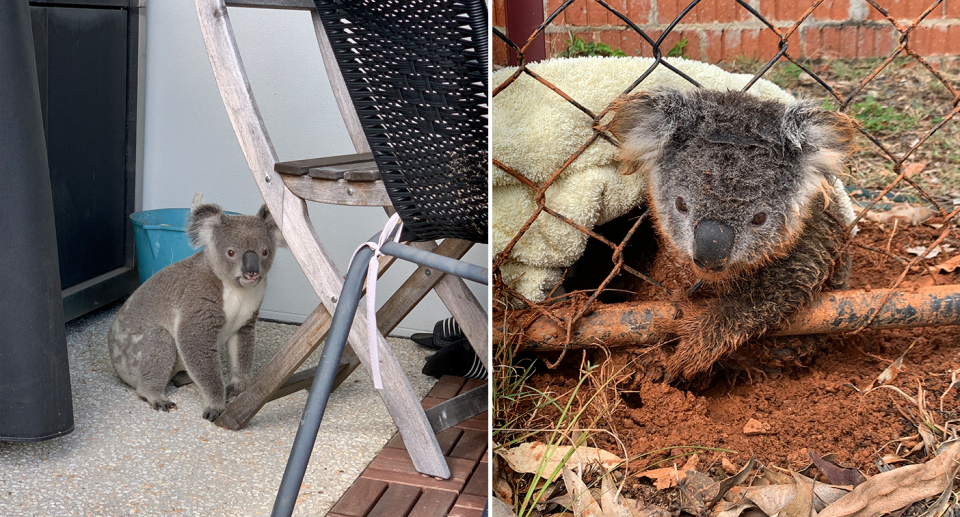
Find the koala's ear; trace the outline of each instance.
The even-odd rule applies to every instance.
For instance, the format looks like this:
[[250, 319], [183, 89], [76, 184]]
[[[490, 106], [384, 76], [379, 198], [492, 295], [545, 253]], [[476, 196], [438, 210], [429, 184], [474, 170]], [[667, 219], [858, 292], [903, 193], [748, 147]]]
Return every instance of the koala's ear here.
[[843, 163], [854, 149], [853, 139], [855, 132], [855, 127], [849, 116], [838, 112], [827, 111], [808, 101], [798, 101], [788, 105], [785, 110], [781, 127], [781, 136], [784, 147], [800, 151], [804, 165], [822, 174], [836, 174], [842, 171]]
[[258, 211], [257, 216], [270, 226], [270, 232], [276, 246], [286, 248], [287, 245], [277, 224], [265, 203]]
[[188, 234], [191, 244], [194, 248], [198, 248], [202, 246], [210, 246], [213, 242], [213, 231], [221, 224], [224, 213], [220, 206], [213, 204], [198, 204], [191, 209], [191, 213], [188, 225]]
[[699, 90], [684, 93], [676, 89], [662, 89], [656, 91], [633, 94], [616, 102], [613, 107], [614, 117], [606, 128], [619, 140], [621, 148], [620, 159], [623, 164], [631, 169], [627, 173], [633, 172], [636, 168], [645, 169], [644, 165], [656, 159], [664, 143], [674, 136], [678, 129], [692, 126], [697, 120], [698, 106], [701, 101]]

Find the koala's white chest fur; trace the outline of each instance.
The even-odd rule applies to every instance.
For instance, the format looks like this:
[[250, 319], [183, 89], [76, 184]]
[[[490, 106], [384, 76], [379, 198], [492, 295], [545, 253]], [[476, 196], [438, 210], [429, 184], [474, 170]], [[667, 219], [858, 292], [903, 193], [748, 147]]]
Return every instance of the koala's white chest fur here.
[[218, 337], [218, 342], [221, 344], [234, 335], [250, 318], [259, 308], [264, 298], [266, 287], [266, 280], [258, 283], [254, 288], [244, 288], [224, 284], [223, 295], [223, 307], [226, 317], [226, 321]]

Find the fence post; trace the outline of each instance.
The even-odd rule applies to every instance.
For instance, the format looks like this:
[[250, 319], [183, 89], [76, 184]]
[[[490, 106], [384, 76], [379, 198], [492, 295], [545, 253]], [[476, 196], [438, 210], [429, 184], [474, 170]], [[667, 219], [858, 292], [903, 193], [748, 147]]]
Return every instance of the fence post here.
[[[526, 40], [544, 21], [544, 8], [542, 0], [505, 0], [505, 11], [507, 35], [518, 47], [522, 47]], [[540, 61], [546, 58], [544, 33], [541, 33], [532, 43], [525, 53], [525, 59], [527, 63]], [[510, 54], [510, 66], [518, 66], [517, 56]]]

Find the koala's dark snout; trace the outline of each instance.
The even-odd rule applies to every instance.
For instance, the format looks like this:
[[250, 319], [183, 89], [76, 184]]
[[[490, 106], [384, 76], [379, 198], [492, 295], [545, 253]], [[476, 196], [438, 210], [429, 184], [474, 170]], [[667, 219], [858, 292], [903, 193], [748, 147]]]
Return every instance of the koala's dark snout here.
[[242, 256], [242, 272], [245, 277], [252, 280], [258, 277], [260, 273], [260, 261], [259, 256], [256, 252], [248, 251]]
[[721, 272], [727, 264], [734, 244], [734, 231], [732, 227], [717, 220], [707, 219], [698, 223], [694, 230], [694, 251], [693, 258], [694, 262], [699, 268], [713, 272]]

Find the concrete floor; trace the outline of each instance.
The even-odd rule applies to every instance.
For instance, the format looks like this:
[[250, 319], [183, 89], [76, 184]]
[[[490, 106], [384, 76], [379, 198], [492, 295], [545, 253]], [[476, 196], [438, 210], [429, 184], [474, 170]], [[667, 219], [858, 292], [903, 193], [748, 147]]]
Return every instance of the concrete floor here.
[[[306, 399], [305, 391], [268, 403], [244, 430], [230, 432], [202, 419], [199, 393], [193, 385], [183, 386], [170, 396], [179, 409], [166, 413], [151, 410], [115, 373], [107, 354], [106, 333], [118, 305], [68, 323], [67, 334], [76, 429], [69, 435], [41, 443], [0, 442], [0, 516], [32, 516], [207, 515], [242, 516], [269, 515]], [[331, 397], [294, 515], [324, 515], [397, 430], [367, 375], [359, 368]], [[419, 373], [428, 351], [407, 340], [390, 338], [393, 350], [419, 397], [423, 397], [437, 380]], [[267, 361], [297, 326], [260, 322], [257, 329], [257, 352], [255, 368]], [[316, 364], [319, 350], [307, 363]]]

